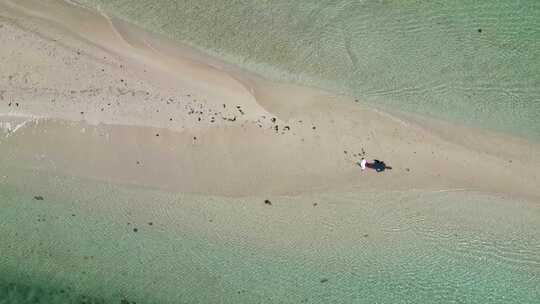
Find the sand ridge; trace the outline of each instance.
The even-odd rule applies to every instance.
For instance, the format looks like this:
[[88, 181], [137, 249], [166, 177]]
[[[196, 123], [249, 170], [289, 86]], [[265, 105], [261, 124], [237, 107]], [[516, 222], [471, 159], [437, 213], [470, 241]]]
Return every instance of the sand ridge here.
[[[530, 155], [534, 148], [520, 152], [520, 144], [510, 147], [516, 159], [511, 163], [502, 155], [488, 151], [494, 145], [484, 136], [475, 136], [486, 144], [477, 150], [435, 131], [426, 124], [365, 105], [356, 98], [331, 94], [320, 90], [270, 82], [183, 46], [176, 48], [164, 38], [142, 32], [120, 21], [57, 1], [46, 2], [33, 7], [33, 1], [3, 1], [3, 47], [0, 54], [5, 63], [2, 72], [0, 112], [7, 126], [7, 116], [40, 116], [44, 120], [37, 125], [30, 121], [5, 140], [6, 158], [15, 163], [21, 161], [38, 168], [114, 182], [143, 185], [178, 191], [230, 195], [275, 193], [280, 194], [340, 188], [371, 189], [464, 189], [510, 193], [536, 197], [537, 161], [522, 157], [529, 162], [520, 162], [520, 153]], [[364, 156], [386, 160], [395, 169], [381, 174], [360, 171], [355, 162]], [[520, 177], [507, 175], [512, 168], [520, 170]], [[53, 167], [40, 164], [46, 158]], [[462, 134], [474, 134], [470, 129], [464, 129]]]

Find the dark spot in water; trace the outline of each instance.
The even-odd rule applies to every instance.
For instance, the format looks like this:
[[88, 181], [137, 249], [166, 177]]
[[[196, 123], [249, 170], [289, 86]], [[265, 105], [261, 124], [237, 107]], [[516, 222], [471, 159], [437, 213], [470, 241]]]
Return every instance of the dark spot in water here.
[[327, 278], [324, 278], [320, 280], [321, 283], [325, 283], [329, 281], [328, 280]]
[[226, 104], [223, 104], [223, 108], [226, 108]]
[[36, 200], [41, 200], [39, 201], [44, 200], [44, 197], [42, 196], [34, 196], [35, 201]]
[[73, 217], [74, 217], [77, 215], [75, 214], [70, 215]]
[[317, 128], [314, 126], [311, 128], [314, 130]]
[[405, 171], [410, 172], [410, 168], [405, 168]]
[[367, 234], [362, 235], [365, 237], [366, 237], [370, 236]]
[[197, 140], [197, 137], [193, 137], [193, 140]]
[[85, 113], [82, 111], [79, 113], [82, 115]]
[[15, 103], [16, 107], [19, 107], [19, 103]]
[[478, 30], [479, 33], [482, 33], [482, 29], [480, 27]]
[[345, 153], [343, 154], [347, 154], [347, 151], [346, 150], [342, 151]]
[[154, 136], [159, 137], [160, 136], [159, 133], [155, 133], [157, 134]]
[[272, 205], [271, 201], [267, 199], [263, 202], [267, 205]]
[[135, 232], [138, 232], [138, 228], [133, 228], [134, 233]]
[[149, 226], [153, 226], [153, 222], [149, 222], [148, 224]]
[[318, 206], [318, 203], [313, 203], [314, 208], [315, 207]]
[[169, 121], [173, 121], [173, 118], [170, 118]]
[[276, 122], [276, 118], [274, 116], [272, 119], [271, 117], [271, 122], [274, 123]]

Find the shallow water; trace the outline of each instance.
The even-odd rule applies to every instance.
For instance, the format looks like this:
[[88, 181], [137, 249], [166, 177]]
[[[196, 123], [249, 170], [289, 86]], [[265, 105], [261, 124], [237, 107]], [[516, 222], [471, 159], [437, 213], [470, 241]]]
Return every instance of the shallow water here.
[[261, 1], [245, 0], [241, 1], [117, 0], [76, 0], [139, 25], [147, 29], [193, 45], [207, 52], [273, 79], [295, 81], [357, 96], [367, 101], [469, 124], [540, 139], [540, 9], [540, 2], [535, 0], [513, 1], [397, 1], [393, 0], [377, 1]]
[[[86, 297], [89, 301], [111, 303], [126, 299], [140, 303], [536, 303], [540, 297], [540, 211], [537, 205], [519, 201], [513, 202], [493, 196], [466, 192], [454, 192], [330, 193], [314, 197], [272, 197], [272, 208], [255, 198], [231, 199], [173, 194], [144, 189], [113, 185], [17, 170], [0, 187], [0, 231], [2, 239], [0, 262], [0, 301], [19, 304], [18, 298], [39, 297], [65, 303]], [[42, 196], [44, 200], [35, 200], [36, 195]]]

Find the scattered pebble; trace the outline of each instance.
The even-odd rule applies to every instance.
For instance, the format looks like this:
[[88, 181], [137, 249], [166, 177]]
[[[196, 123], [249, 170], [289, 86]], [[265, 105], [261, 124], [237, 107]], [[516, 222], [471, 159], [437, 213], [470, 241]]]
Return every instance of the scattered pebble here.
[[267, 205], [272, 205], [271, 201], [267, 199], [263, 202]]

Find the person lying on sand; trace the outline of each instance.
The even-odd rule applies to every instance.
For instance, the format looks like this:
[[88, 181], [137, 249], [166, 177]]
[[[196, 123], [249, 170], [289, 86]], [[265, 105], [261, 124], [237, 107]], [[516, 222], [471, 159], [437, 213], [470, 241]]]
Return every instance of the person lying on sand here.
[[358, 163], [363, 171], [364, 170], [367, 168], [370, 168], [376, 170], [377, 172], [381, 172], [387, 169], [391, 171], [392, 167], [388, 166], [383, 162], [385, 161], [380, 161], [376, 159], [371, 163], [367, 162], [367, 160], [363, 158], [362, 159], [359, 163]]

